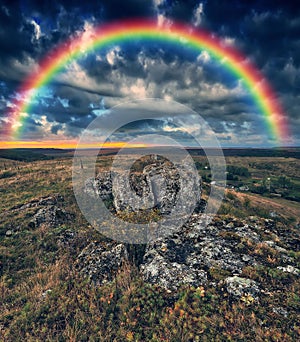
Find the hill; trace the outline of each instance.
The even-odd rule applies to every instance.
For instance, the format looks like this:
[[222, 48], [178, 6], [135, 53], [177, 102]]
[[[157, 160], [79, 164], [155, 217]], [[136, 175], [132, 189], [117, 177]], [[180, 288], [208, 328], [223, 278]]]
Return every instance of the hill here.
[[[0, 340], [7, 341], [27, 340], [76, 341], [206, 341], [254, 340], [295, 341], [300, 339], [299, 312], [299, 277], [300, 263], [299, 208], [289, 200], [227, 189], [225, 198], [218, 213], [209, 224], [203, 225], [206, 216], [202, 215], [203, 206], [199, 206], [184, 226], [170, 235], [153, 242], [135, 245], [115, 241], [103, 235], [89, 224], [79, 210], [72, 188], [72, 158], [61, 158], [18, 162], [6, 166], [7, 177], [0, 179], [1, 202], [0, 207]], [[109, 210], [117, 212], [121, 220], [132, 222], [147, 220], [159, 221], [178, 188], [176, 173], [171, 173], [174, 179], [168, 185], [168, 198], [159, 193], [160, 204], [155, 210], [136, 215], [121, 208], [124, 197], [110, 198], [112, 191], [108, 170], [113, 156], [104, 156], [98, 159], [99, 177], [86, 184], [83, 190], [87, 194], [106, 197]], [[281, 159], [252, 157], [235, 157], [228, 158], [229, 164], [244, 166], [254, 162], [267, 166], [272, 163], [281, 167], [287, 167]], [[210, 181], [204, 181], [202, 185], [203, 205], [210, 190]], [[288, 165], [295, 163], [293, 167], [285, 169], [295, 177], [297, 168], [296, 159], [290, 159]], [[144, 183], [134, 183], [133, 188], [140, 193]], [[148, 181], [152, 166], [144, 171], [144, 178]], [[122, 229], [122, 225], [114, 225], [112, 230]], [[268, 167], [259, 172], [269, 172]], [[198, 172], [210, 172], [203, 168]], [[93, 203], [93, 197], [89, 197], [89, 202]]]

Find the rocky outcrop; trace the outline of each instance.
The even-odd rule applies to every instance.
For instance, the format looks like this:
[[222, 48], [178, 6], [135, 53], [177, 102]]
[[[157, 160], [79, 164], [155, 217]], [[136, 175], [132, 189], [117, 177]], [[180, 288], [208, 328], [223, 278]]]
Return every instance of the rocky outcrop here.
[[[218, 267], [229, 271], [235, 274], [241, 273], [243, 267], [248, 264], [255, 263], [255, 259], [249, 256], [245, 257], [237, 248], [238, 243], [237, 240], [225, 238], [220, 235], [221, 229], [213, 224], [206, 225], [206, 220], [208, 216], [193, 215], [192, 219], [184, 226], [180, 232], [151, 243], [147, 245], [144, 261], [141, 266], [141, 272], [145, 280], [151, 283], [159, 284], [167, 289], [173, 289], [178, 287], [183, 284], [187, 284], [197, 286], [204, 284], [207, 280], [207, 276], [205, 271], [211, 267]], [[244, 231], [243, 236], [249, 227], [237, 227], [235, 231]], [[171, 276], [173, 273], [177, 277]]]
[[[183, 208], [185, 212], [191, 212], [195, 209], [199, 212], [205, 209], [206, 202], [201, 197], [201, 184], [197, 184], [197, 179], [194, 179], [193, 174], [185, 169], [181, 176], [173, 164], [165, 160], [152, 160], [151, 163], [143, 168], [142, 172], [133, 172], [129, 174], [124, 172], [103, 172], [93, 179], [88, 179], [85, 184], [84, 192], [93, 198], [101, 197], [101, 199], [110, 203], [115, 211], [135, 211], [147, 209], [157, 209], [161, 215], [165, 215], [170, 214], [173, 208]], [[182, 171], [185, 166], [181, 165]]]
[[48, 196], [34, 199], [24, 204], [17, 206], [11, 209], [15, 211], [27, 210], [32, 213], [32, 210], [34, 213], [31, 220], [29, 221], [28, 226], [32, 228], [37, 228], [42, 225], [49, 227], [56, 227], [69, 221], [74, 217], [62, 208], [61, 207], [64, 201], [63, 195], [55, 194], [57, 195]]
[[42, 225], [42, 224], [47, 226], [48, 227], [56, 227], [70, 220], [71, 220], [72, 216], [63, 209], [58, 207], [54, 205], [50, 205], [52, 206], [47, 206], [40, 208], [29, 223], [29, 226], [33, 228], [35, 227], [36, 228]]
[[281, 270], [283, 272], [290, 273], [296, 275], [300, 275], [300, 270], [297, 268], [291, 265], [287, 265], [286, 267], [280, 266], [277, 267], [277, 269]]
[[[212, 222], [210, 216], [203, 213], [207, 203], [200, 198], [199, 192], [196, 199], [196, 206], [185, 224], [177, 229], [171, 230], [166, 234], [158, 234], [157, 240], [148, 242], [139, 266], [141, 275], [146, 282], [158, 285], [169, 291], [176, 291], [182, 286], [192, 286], [197, 287], [212, 282], [211, 269], [222, 270], [225, 274], [219, 285], [227, 291], [230, 296], [243, 299], [247, 301], [256, 301], [263, 291], [258, 283], [242, 275], [246, 266], [264, 266], [266, 262], [277, 271], [287, 272], [294, 276], [299, 276], [299, 269], [293, 266], [294, 261], [287, 249], [297, 250], [299, 238], [291, 235], [289, 231], [272, 219], [263, 219], [253, 216], [245, 220], [227, 216], [215, 216]], [[151, 160], [151, 163], [138, 172], [133, 172], [129, 175], [118, 173], [104, 172], [95, 179], [89, 179], [86, 183], [84, 191], [90, 196], [95, 198], [99, 197], [111, 203], [114, 211], [134, 211], [141, 208], [156, 208], [162, 217], [169, 214], [179, 201], [184, 201], [180, 204], [188, 209], [193, 205], [191, 196], [197, 185], [190, 181], [189, 186], [183, 187], [178, 170], [170, 163], [164, 160]], [[129, 260], [124, 244], [103, 247], [90, 246], [78, 256], [78, 262], [85, 266], [81, 269], [96, 283], [101, 284], [112, 279], [124, 260]]]
[[[295, 276], [299, 276], [299, 270], [291, 264], [293, 260], [288, 254], [286, 249], [277, 245], [275, 241], [266, 238], [264, 219], [255, 220], [242, 220], [230, 217], [225, 218], [217, 217], [210, 223], [206, 224], [210, 216], [202, 214], [193, 214], [190, 220], [182, 227], [180, 231], [147, 244], [139, 267], [141, 275], [146, 282], [160, 286], [171, 292], [175, 293], [182, 286], [189, 286], [198, 287], [205, 284], [209, 285], [211, 281], [211, 269], [221, 270], [227, 272], [220, 284], [232, 297], [239, 298], [248, 302], [259, 300], [260, 295], [263, 290], [258, 283], [243, 276], [243, 269], [247, 266], [255, 266], [263, 265], [266, 261], [262, 256], [265, 252], [265, 259], [272, 255], [276, 255], [277, 264], [271, 264], [273, 268], [289, 273]], [[124, 245], [109, 244], [105, 247], [92, 244], [78, 256], [78, 263], [82, 265], [82, 272], [91, 278], [94, 283], [99, 284], [112, 280], [124, 261], [128, 261], [128, 254]], [[273, 239], [277, 240], [275, 234]]]
[[206, 283], [207, 281], [207, 273], [202, 269], [200, 265], [194, 264], [188, 262], [186, 263], [178, 261], [175, 261], [176, 259], [171, 260], [165, 256], [161, 255], [158, 251], [152, 250], [147, 252], [145, 256], [144, 262], [141, 266], [141, 273], [145, 281], [153, 284], [157, 284], [169, 291], [177, 290], [180, 286], [185, 285], [197, 287]]
[[112, 172], [108, 171], [104, 172], [102, 172], [98, 174], [96, 178], [90, 178], [86, 180], [84, 191], [88, 195], [93, 198], [97, 198], [98, 196], [103, 200], [111, 200], [112, 198], [112, 179], [114, 175]]
[[169, 214], [175, 205], [180, 187], [180, 177], [175, 167], [171, 164], [164, 162], [158, 161], [146, 166], [143, 170], [142, 174], [136, 174], [134, 173], [130, 175], [130, 188], [126, 192], [127, 182], [126, 174], [117, 174], [115, 177], [115, 181], [113, 189], [114, 204], [117, 211], [127, 210], [134, 211], [141, 209], [145, 209], [154, 208], [159, 210], [161, 214]]
[[119, 244], [111, 243], [105, 244], [97, 243], [93, 242], [86, 247], [78, 256], [76, 262], [76, 266], [79, 271], [84, 275], [90, 279], [95, 285], [101, 285], [108, 282], [113, 280], [115, 276], [120, 269], [122, 265], [128, 261], [128, 256], [126, 248], [123, 244]]

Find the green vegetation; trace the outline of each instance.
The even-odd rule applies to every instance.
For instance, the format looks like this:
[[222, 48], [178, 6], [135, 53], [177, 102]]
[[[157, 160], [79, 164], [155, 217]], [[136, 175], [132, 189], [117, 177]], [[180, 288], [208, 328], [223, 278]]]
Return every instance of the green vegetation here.
[[251, 175], [248, 169], [248, 168], [241, 166], [232, 165], [228, 165], [227, 170], [229, 174], [240, 176], [248, 178], [252, 176]]
[[[102, 286], [94, 286], [78, 273], [74, 264], [77, 255], [90, 241], [103, 241], [103, 237], [88, 224], [80, 213], [72, 192], [71, 175], [71, 159], [51, 159], [14, 164], [3, 160], [0, 176], [1, 207], [0, 240], [0, 341], [167, 341], [171, 342], [208, 341], [296, 341], [300, 339], [299, 311], [300, 307], [300, 284], [297, 275], [285, 273], [275, 267], [279, 252], [267, 244], [256, 244], [228, 230], [221, 233], [220, 237], [235, 244], [241, 254], [247, 253], [264, 261], [264, 266], [244, 266], [242, 276], [260, 282], [263, 291], [258, 302], [250, 296], [244, 296], [239, 300], [233, 300], [225, 290], [224, 280], [230, 273], [214, 266], [207, 270], [212, 285], [197, 287], [183, 287], [175, 294], [145, 283], [137, 270], [145, 246], [127, 246], [131, 256], [130, 262], [122, 267], [115, 281]], [[37, 209], [33, 207], [24, 211], [15, 209], [30, 201], [56, 193], [64, 195], [64, 208], [77, 219], [51, 229], [41, 225], [38, 229], [27, 225]], [[260, 206], [254, 200], [270, 199], [267, 183], [264, 196], [251, 197], [234, 191], [229, 191], [219, 213], [221, 222], [229, 217], [269, 217], [270, 209], [262, 202]], [[258, 170], [262, 178], [255, 178], [257, 185], [269, 176], [269, 169], [256, 169], [252, 161], [241, 159], [239, 164], [236, 159], [228, 161], [232, 173], [242, 178], [242, 183], [251, 185]], [[298, 193], [300, 183], [293, 170], [283, 175], [275, 171], [271, 176], [271, 191], [279, 188], [289, 195]], [[283, 208], [275, 219], [277, 228], [289, 234], [294, 231], [300, 215], [287, 217], [287, 208]], [[209, 170], [204, 159], [199, 160], [197, 166], [202, 178], [209, 181]], [[300, 268], [300, 252], [296, 248], [287, 251], [288, 255], [296, 259]], [[74, 233], [75, 239], [69, 244], [61, 243], [68, 232]], [[140, 221], [141, 217], [134, 217], [129, 213], [119, 213], [124, 219]], [[104, 156], [99, 165], [110, 165], [111, 156]], [[283, 307], [289, 314], [283, 315], [275, 312], [277, 307]], [[283, 165], [278, 160], [279, 169], [291, 167], [291, 162]], [[152, 212], [149, 219], [160, 219]], [[13, 232], [11, 236], [5, 235], [9, 229]], [[258, 226], [257, 231], [266, 229]], [[285, 201], [291, 206], [293, 202]], [[210, 186], [205, 182], [204, 187]]]
[[0, 150], [0, 158], [5, 158], [18, 161], [28, 161], [26, 162], [41, 160], [46, 160], [53, 159], [53, 157], [47, 155], [42, 153], [38, 150], [30, 149], [7, 149], [5, 150]]

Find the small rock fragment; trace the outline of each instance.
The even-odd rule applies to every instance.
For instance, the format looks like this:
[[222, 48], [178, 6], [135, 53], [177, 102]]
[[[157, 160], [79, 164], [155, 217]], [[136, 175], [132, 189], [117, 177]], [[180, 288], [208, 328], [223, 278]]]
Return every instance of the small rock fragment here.
[[256, 282], [253, 280], [236, 276], [232, 276], [234, 277], [229, 277], [225, 279], [226, 287], [227, 291], [231, 294], [236, 297], [241, 297], [249, 294], [255, 299], [257, 299], [258, 295], [260, 292], [260, 290]]
[[279, 266], [276, 268], [284, 272], [290, 273], [295, 275], [299, 275], [300, 270], [291, 265], [289, 265], [285, 267], [281, 266]]

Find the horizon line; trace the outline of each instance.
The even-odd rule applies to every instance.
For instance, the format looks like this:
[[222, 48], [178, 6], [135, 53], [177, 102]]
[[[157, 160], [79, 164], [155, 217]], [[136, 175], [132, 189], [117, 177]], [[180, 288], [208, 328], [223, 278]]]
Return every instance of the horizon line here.
[[[133, 144], [119, 141], [117, 142], [93, 143], [82, 144], [79, 146], [78, 142], [73, 140], [74, 141], [57, 141], [57, 144], [53, 141], [0, 141], [0, 149], [59, 149], [63, 150], [90, 149], [118, 149], [125, 148], [123, 149], [146, 148], [153, 147], [157, 148], [161, 147], [179, 147], [174, 145], [161, 145], [138, 143]], [[281, 145], [283, 146], [223, 146], [225, 147], [207, 146], [203, 147], [199, 146], [184, 146], [183, 144], [182, 148], [189, 149], [220, 149], [269, 149], [292, 148], [300, 148], [300, 146], [293, 145], [287, 146]]]

